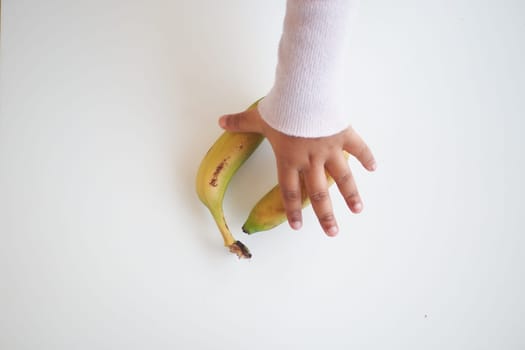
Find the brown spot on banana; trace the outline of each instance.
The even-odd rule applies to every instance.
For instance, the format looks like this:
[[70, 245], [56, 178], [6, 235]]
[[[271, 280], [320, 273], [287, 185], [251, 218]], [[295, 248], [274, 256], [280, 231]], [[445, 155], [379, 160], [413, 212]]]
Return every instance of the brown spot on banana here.
[[211, 186], [216, 187], [218, 186], [218, 179], [219, 175], [226, 165], [229, 158], [230, 157], [223, 159], [216, 168], [209, 183]]

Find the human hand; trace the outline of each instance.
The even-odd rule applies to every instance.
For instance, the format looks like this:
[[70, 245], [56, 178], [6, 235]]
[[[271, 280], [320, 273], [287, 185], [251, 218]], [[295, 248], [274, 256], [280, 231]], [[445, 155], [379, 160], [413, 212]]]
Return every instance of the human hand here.
[[282, 192], [284, 205], [289, 225], [296, 230], [300, 229], [302, 225], [301, 187], [300, 182], [302, 177], [314, 211], [324, 232], [329, 236], [336, 236], [339, 230], [330, 199], [325, 171], [333, 178], [349, 209], [354, 213], [361, 212], [363, 205], [351, 171], [343, 154], [343, 150], [356, 157], [367, 170], [374, 171], [376, 167], [376, 162], [369, 148], [357, 133], [350, 127], [333, 136], [314, 138], [305, 138], [286, 135], [270, 127], [261, 117], [256, 107], [240, 113], [221, 116], [218, 123], [224, 130], [242, 132], [254, 132], [262, 134], [268, 139], [274, 152], [277, 166], [278, 180]]

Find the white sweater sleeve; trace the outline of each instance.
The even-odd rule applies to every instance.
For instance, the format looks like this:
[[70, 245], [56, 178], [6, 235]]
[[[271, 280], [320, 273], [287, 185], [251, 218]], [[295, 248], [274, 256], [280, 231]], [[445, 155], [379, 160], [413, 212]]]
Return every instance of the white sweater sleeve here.
[[358, 2], [354, 0], [287, 0], [282, 36], [279, 43], [278, 60], [274, 85], [258, 107], [262, 117], [272, 128], [289, 135], [303, 137], [317, 137], [333, 135], [348, 127], [349, 123], [344, 114], [342, 90], [342, 83], [346, 42], [352, 12], [357, 8]]

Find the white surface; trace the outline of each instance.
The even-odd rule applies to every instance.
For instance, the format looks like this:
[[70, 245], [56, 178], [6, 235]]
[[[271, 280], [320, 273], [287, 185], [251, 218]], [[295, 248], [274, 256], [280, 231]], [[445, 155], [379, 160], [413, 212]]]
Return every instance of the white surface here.
[[219, 114], [240, 111], [267, 91], [271, 85], [284, 8], [284, 1], [123, 1], [16, 0], [2, 2], [0, 132], [0, 349], [17, 349], [524, 349], [525, 239], [523, 233], [523, 150], [525, 6], [519, 1], [363, 1], [351, 44], [350, 99], [353, 125], [371, 145], [380, 164], [377, 173], [368, 175], [351, 160], [366, 207], [361, 215], [349, 215], [335, 191], [333, 198], [342, 233], [333, 240], [321, 234], [310, 209], [305, 212], [305, 228], [298, 234], [283, 226], [273, 231], [247, 237], [239, 229], [253, 202], [275, 182], [272, 154], [265, 143], [235, 178], [225, 202], [230, 225], [255, 255], [251, 261], [240, 261], [227, 253], [210, 217], [193, 192], [193, 178], [203, 154], [221, 132], [215, 124]]

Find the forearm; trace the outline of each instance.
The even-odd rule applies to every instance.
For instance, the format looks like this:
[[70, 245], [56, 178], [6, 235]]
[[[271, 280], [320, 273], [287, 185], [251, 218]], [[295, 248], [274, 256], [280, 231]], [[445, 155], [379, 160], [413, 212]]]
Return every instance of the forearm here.
[[357, 1], [343, 0], [288, 0], [282, 35], [279, 45], [278, 60], [274, 85], [259, 106], [259, 111], [262, 117], [270, 126], [287, 135], [306, 137], [318, 137], [332, 135], [348, 127], [349, 123], [343, 110], [342, 81], [345, 65], [345, 50], [352, 12], [357, 6]]

